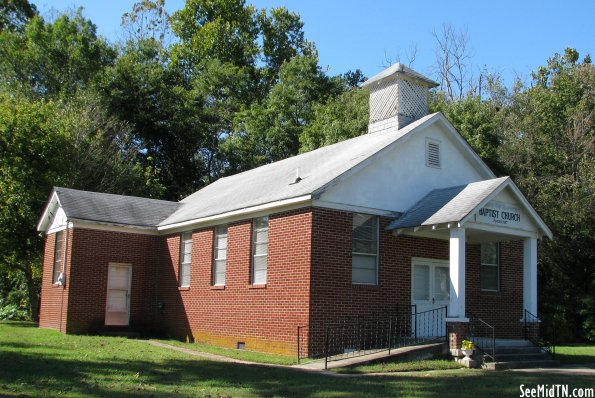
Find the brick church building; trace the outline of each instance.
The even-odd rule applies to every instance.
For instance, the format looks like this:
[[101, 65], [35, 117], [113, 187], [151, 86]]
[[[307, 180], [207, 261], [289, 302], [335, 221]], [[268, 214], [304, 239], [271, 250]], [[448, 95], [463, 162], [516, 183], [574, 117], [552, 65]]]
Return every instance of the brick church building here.
[[40, 327], [56, 329], [65, 333], [90, 333], [114, 326], [126, 326], [145, 334], [159, 333], [228, 347], [295, 355], [297, 328], [320, 323], [331, 324], [353, 316], [389, 313], [398, 307], [415, 305], [419, 311], [445, 306], [448, 312], [441, 321], [451, 330], [465, 326], [472, 314], [494, 325], [498, 337], [518, 338], [525, 310], [537, 314], [537, 239], [553, 235], [510, 178], [497, 178], [441, 113], [428, 114], [428, 90], [438, 84], [399, 63], [368, 80], [362, 87], [370, 92], [370, 122], [367, 134], [219, 180], [180, 201], [180, 203], [54, 187], [37, 228], [46, 235], [41, 294]]

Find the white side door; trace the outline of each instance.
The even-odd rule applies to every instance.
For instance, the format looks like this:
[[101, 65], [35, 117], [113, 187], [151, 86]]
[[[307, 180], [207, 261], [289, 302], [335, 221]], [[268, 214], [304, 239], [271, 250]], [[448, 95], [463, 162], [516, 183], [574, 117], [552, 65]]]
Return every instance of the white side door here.
[[129, 325], [130, 311], [130, 302], [131, 276], [132, 266], [127, 264], [109, 264], [108, 274], [107, 293], [105, 320], [105, 325], [112, 326], [125, 326]]
[[415, 305], [418, 314], [412, 321], [413, 332], [417, 331], [417, 336], [440, 336], [445, 335], [444, 312], [429, 312], [445, 306], [449, 304], [449, 292], [450, 288], [449, 273], [449, 263], [445, 260], [440, 260], [417, 258], [412, 259], [412, 274], [411, 303]]

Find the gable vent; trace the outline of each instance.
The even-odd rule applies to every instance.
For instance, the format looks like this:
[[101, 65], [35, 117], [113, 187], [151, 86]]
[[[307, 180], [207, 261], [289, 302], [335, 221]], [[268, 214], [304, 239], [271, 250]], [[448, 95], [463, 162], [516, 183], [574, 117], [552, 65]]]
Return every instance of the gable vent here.
[[426, 164], [428, 167], [439, 168], [441, 167], [440, 150], [440, 146], [439, 142], [431, 140], [426, 140]]

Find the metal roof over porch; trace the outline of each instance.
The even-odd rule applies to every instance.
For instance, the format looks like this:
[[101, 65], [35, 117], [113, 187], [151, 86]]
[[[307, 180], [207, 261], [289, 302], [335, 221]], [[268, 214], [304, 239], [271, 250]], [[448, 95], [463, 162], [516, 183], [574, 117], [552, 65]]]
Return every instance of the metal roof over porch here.
[[[508, 176], [446, 188], [433, 190], [424, 197], [401, 216], [390, 224], [386, 229], [391, 230], [397, 235], [411, 235], [431, 237], [445, 239], [449, 239], [449, 229], [466, 227], [469, 231], [467, 240], [471, 243], [479, 243], [486, 241], [503, 240], [518, 237], [536, 237], [546, 236], [551, 239], [552, 233], [515, 184]], [[515, 209], [509, 212], [492, 209], [495, 203]], [[504, 195], [507, 197], [505, 202], [493, 202]], [[519, 222], [522, 217], [524, 222]]]

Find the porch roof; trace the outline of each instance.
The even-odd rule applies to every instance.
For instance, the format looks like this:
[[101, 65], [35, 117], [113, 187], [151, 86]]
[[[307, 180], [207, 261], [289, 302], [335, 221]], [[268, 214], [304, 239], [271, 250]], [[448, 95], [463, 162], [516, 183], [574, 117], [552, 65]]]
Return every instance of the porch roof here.
[[509, 177], [503, 177], [446, 188], [433, 190], [420, 200], [400, 217], [391, 223], [385, 230], [436, 229], [459, 227], [471, 218], [476, 211], [506, 187], [510, 187], [514, 194], [538, 227], [542, 234], [552, 238], [552, 233]]

